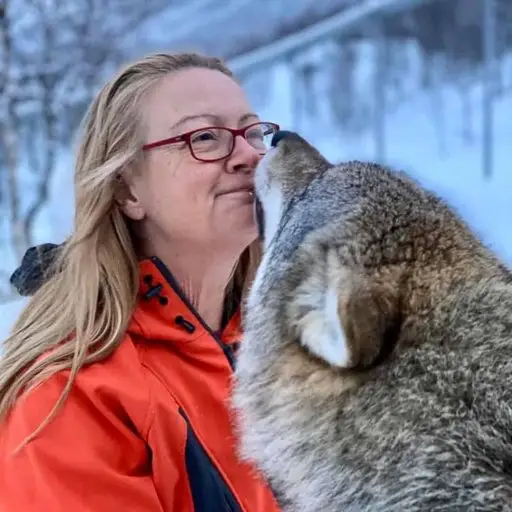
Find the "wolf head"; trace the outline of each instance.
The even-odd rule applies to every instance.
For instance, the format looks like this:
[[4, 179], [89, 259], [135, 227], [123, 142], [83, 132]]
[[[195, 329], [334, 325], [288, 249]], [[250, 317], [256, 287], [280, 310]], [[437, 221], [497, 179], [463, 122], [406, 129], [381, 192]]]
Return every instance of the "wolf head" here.
[[279, 132], [274, 137], [271, 148], [256, 170], [255, 187], [259, 211], [258, 216], [265, 248], [265, 255], [249, 297], [253, 318], [258, 318], [258, 311], [275, 312], [281, 331], [275, 335], [279, 340], [298, 341], [312, 355], [334, 367], [356, 370], [373, 367], [392, 353], [405, 324], [409, 331], [409, 339], [414, 340], [415, 319], [428, 312], [458, 283], [468, 279], [467, 273], [480, 272], [482, 268], [473, 264], [476, 258], [482, 261], [483, 267], [498, 273], [504, 270], [474, 236], [464, 222], [436, 195], [424, 189], [403, 173], [393, 171], [373, 163], [351, 162], [333, 166], [302, 137], [292, 132]]
[[[255, 178], [256, 198], [256, 217], [258, 222], [260, 234], [267, 246], [274, 236], [287, 208], [300, 197], [312, 179], [321, 173], [332, 165], [316, 150], [310, 146], [305, 146], [305, 141], [298, 135], [292, 132], [280, 131], [274, 135], [271, 148], [258, 167]], [[308, 158], [304, 160], [304, 150], [308, 148]], [[286, 142], [278, 143], [286, 137]]]

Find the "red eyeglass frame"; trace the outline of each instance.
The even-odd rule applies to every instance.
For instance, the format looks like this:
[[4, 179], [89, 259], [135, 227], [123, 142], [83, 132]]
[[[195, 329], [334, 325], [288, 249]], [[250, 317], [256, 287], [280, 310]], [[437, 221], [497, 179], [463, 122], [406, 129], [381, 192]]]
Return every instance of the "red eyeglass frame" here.
[[[147, 143], [142, 146], [142, 150], [148, 150], [170, 144], [181, 142], [186, 142], [191, 154], [196, 160], [204, 162], [210, 162], [223, 159], [229, 157], [233, 152], [235, 145], [235, 140], [237, 136], [242, 136], [245, 140], [245, 134], [247, 131], [255, 126], [262, 125], [269, 125], [274, 129], [274, 133], [280, 130], [280, 126], [276, 123], [270, 122], [259, 121], [246, 126], [242, 128], [235, 129], [222, 126], [209, 126], [203, 127], [186, 132], [176, 136]], [[222, 129], [231, 132], [232, 136], [232, 146], [228, 154], [220, 158], [208, 159], [198, 158], [192, 149], [191, 138], [194, 134], [209, 129]]]

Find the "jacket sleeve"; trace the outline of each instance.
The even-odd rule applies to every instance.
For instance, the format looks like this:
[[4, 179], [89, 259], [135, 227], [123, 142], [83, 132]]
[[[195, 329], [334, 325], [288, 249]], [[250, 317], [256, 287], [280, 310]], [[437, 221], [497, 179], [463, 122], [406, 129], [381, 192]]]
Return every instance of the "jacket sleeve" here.
[[48, 414], [63, 389], [67, 376], [58, 374], [22, 398], [0, 427], [0, 512], [70, 512], [109, 512], [120, 510], [159, 512], [163, 511], [153, 483], [149, 451], [142, 430], [149, 428], [149, 400], [147, 388], [133, 376], [109, 367], [107, 374], [86, 369], [81, 371], [72, 391], [52, 422], [45, 427], [37, 437], [16, 454], [12, 452], [23, 438], [32, 432]]

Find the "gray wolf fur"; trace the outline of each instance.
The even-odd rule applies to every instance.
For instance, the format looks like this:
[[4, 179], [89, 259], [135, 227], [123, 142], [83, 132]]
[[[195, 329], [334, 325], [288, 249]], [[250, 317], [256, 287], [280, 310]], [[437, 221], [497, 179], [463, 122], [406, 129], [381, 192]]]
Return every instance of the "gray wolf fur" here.
[[295, 133], [280, 140], [262, 160], [256, 171], [256, 192], [264, 212], [264, 256], [246, 303], [245, 338], [239, 352], [234, 384], [233, 404], [238, 421], [241, 455], [254, 463], [271, 484], [284, 511], [512, 511], [512, 279], [510, 270], [490, 251], [446, 203], [405, 175], [371, 163], [351, 162], [332, 166], [318, 151]]

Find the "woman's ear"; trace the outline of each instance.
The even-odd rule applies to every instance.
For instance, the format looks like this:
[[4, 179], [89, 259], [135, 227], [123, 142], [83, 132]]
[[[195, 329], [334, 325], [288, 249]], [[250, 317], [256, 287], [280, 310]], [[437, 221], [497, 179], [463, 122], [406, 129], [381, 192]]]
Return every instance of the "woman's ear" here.
[[129, 218], [135, 221], [142, 220], [145, 216], [145, 211], [138, 195], [136, 183], [130, 176], [119, 175], [115, 178], [114, 191], [114, 198], [121, 211]]

